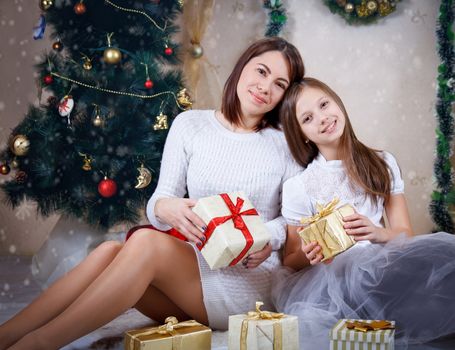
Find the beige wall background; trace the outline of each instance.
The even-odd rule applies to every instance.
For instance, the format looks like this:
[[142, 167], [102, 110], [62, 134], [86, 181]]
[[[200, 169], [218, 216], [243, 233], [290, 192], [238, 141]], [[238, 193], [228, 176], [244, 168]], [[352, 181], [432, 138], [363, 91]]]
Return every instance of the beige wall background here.
[[[295, 44], [303, 55], [308, 75], [322, 79], [335, 89], [344, 101], [355, 129], [360, 139], [370, 146], [391, 151], [397, 158], [402, 170], [413, 226], [418, 233], [429, 232], [434, 228], [427, 210], [433, 186], [432, 171], [435, 149], [435, 116], [436, 74], [439, 61], [436, 50], [435, 28], [440, 1], [408, 0], [401, 1], [396, 12], [374, 24], [360, 27], [347, 25], [342, 17], [331, 14], [321, 0], [284, 0], [288, 13], [288, 23], [282, 35]], [[0, 0], [0, 74], [2, 78], [0, 94], [0, 148], [5, 145], [11, 129], [22, 120], [30, 103], [39, 104], [33, 66], [45, 50], [50, 50], [51, 41], [47, 38], [35, 42], [30, 35], [40, 13], [37, 3], [26, 0]], [[201, 42], [204, 49], [204, 59], [200, 61], [201, 77], [194, 95], [198, 98], [194, 108], [215, 108], [219, 106], [221, 88], [240, 52], [251, 42], [263, 36], [267, 15], [260, 0], [214, 0], [211, 19]], [[0, 252], [31, 254], [39, 249], [59, 219], [57, 215], [44, 219], [37, 217], [33, 203], [27, 202], [14, 211], [0, 203]], [[5, 181], [9, 176], [0, 176], [0, 181]]]

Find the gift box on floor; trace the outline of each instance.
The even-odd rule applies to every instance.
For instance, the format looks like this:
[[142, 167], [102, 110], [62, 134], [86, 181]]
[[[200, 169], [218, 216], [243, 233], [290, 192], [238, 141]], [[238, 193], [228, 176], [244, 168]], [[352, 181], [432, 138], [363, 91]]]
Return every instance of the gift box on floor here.
[[179, 323], [175, 317], [168, 317], [165, 324], [161, 326], [144, 328], [127, 331], [125, 334], [124, 343], [126, 350], [211, 350], [211, 329], [193, 320], [181, 322]]
[[338, 203], [339, 199], [335, 199], [323, 207], [318, 204], [318, 213], [312, 217], [308, 218], [304, 218], [300, 221], [304, 224], [310, 224], [298, 232], [305, 243], [306, 244], [316, 241], [321, 246], [323, 257], [322, 261], [329, 259], [353, 246], [356, 242], [351, 236], [347, 235], [343, 225], [344, 224], [343, 217], [348, 216], [355, 213], [355, 210], [348, 204], [336, 209], [335, 208]]
[[205, 232], [206, 240], [199, 249], [207, 262], [211, 269], [235, 265], [240, 262], [250, 253], [261, 250], [270, 241], [271, 236], [256, 210], [243, 192], [239, 192], [225, 193], [214, 196], [199, 199], [192, 210], [206, 223], [207, 228]]
[[354, 320], [342, 319], [337, 322], [330, 332], [330, 350], [394, 350], [395, 321], [375, 320]]
[[299, 350], [298, 317], [294, 316], [260, 310], [261, 302], [256, 302], [256, 311], [251, 311], [247, 314], [233, 315], [229, 317], [229, 333], [228, 350]]

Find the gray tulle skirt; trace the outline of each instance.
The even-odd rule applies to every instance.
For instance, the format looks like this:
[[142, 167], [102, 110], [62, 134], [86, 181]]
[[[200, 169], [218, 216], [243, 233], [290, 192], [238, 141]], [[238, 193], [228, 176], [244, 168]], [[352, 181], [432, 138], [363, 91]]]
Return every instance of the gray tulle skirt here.
[[273, 277], [272, 297], [278, 311], [298, 316], [301, 350], [323, 350], [329, 348], [329, 331], [340, 318], [365, 319], [383, 319], [396, 321], [396, 343], [399, 349], [405, 349], [408, 344], [418, 344], [427, 343], [439, 338], [445, 338], [445, 342], [452, 342], [455, 350], [455, 236], [447, 233], [435, 233], [408, 238], [401, 236], [384, 245], [376, 244], [358, 244], [338, 256], [329, 265], [321, 264], [297, 272], [284, 268], [277, 271]]

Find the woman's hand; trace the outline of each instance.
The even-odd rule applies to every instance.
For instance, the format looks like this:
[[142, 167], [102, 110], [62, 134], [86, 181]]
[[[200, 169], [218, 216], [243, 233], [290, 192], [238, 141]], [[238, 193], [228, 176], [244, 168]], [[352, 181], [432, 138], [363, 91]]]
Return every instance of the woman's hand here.
[[190, 241], [200, 246], [206, 240], [204, 233], [205, 227], [205, 223], [198, 215], [193, 212], [191, 208], [196, 204], [196, 200], [181, 198], [160, 198], [155, 205], [155, 216], [161, 221], [171, 226], [177, 230]]
[[374, 225], [369, 218], [365, 216], [358, 213], [353, 214], [343, 218], [344, 222], [345, 222], [343, 226], [345, 229], [347, 234], [353, 236], [355, 241], [360, 241], [369, 240], [374, 243], [381, 243], [385, 242], [389, 240], [389, 235], [386, 229]]
[[306, 245], [302, 243], [302, 250], [307, 258], [311, 265], [315, 265], [321, 262], [321, 261], [324, 257], [323, 258], [322, 250], [318, 243], [316, 242], [312, 242]]
[[263, 249], [259, 251], [252, 253], [242, 260], [242, 265], [246, 268], [251, 269], [249, 268], [254, 268], [258, 266], [270, 256], [272, 251], [271, 243], [267, 243]]

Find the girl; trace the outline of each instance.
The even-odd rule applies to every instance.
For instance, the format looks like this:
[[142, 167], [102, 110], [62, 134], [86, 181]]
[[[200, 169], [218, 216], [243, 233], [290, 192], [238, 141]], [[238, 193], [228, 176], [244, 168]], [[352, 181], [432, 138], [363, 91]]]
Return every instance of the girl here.
[[[284, 183], [282, 214], [289, 224], [283, 265], [299, 271], [293, 274], [289, 270], [277, 272], [273, 292], [274, 303], [279, 311], [299, 316], [301, 343], [304, 349], [329, 349], [328, 332], [340, 318], [396, 320], [397, 336], [402, 344], [427, 342], [455, 332], [455, 237], [445, 233], [412, 237], [413, 233], [403, 192], [403, 181], [396, 160], [390, 153], [377, 151], [367, 147], [356, 138], [344, 106], [338, 95], [322, 82], [312, 78], [304, 78], [301, 82], [292, 86], [288, 91], [281, 110], [283, 127], [292, 155], [306, 170]], [[353, 247], [334, 258], [331, 263], [321, 264], [321, 247], [315, 242], [305, 245], [297, 233], [301, 228], [300, 219], [316, 214], [316, 205], [329, 203], [335, 197], [340, 198], [340, 205], [350, 203], [357, 212], [344, 218], [344, 228], [357, 242]], [[384, 209], [388, 220], [388, 226], [384, 228], [382, 218]]]
[[200, 229], [205, 223], [190, 210], [198, 198], [238, 190], [244, 190], [266, 223], [273, 237], [269, 245], [245, 259], [243, 265], [211, 271], [197, 249], [193, 245], [168, 235], [144, 228], [137, 230], [126, 243], [108, 242], [101, 244], [79, 265], [55, 283], [30, 305], [12, 319], [0, 327], [0, 349], [56, 349], [101, 326], [133, 306], [146, 315], [161, 322], [171, 314], [180, 320], [195, 319], [216, 329], [227, 329], [228, 315], [249, 311], [257, 300], [264, 300], [271, 308], [270, 295], [271, 270], [280, 264], [277, 251], [285, 241], [285, 223], [279, 212], [282, 181], [299, 170], [288, 151], [284, 137], [278, 129], [278, 110], [285, 91], [290, 85], [303, 77], [305, 67], [295, 46], [279, 38], [267, 38], [252, 44], [240, 57], [225, 85], [221, 111], [190, 111], [182, 113], [174, 121], [165, 144], [158, 186], [147, 207], [147, 216], [156, 228], [163, 230], [173, 227], [190, 242], [198, 244], [205, 238]]

